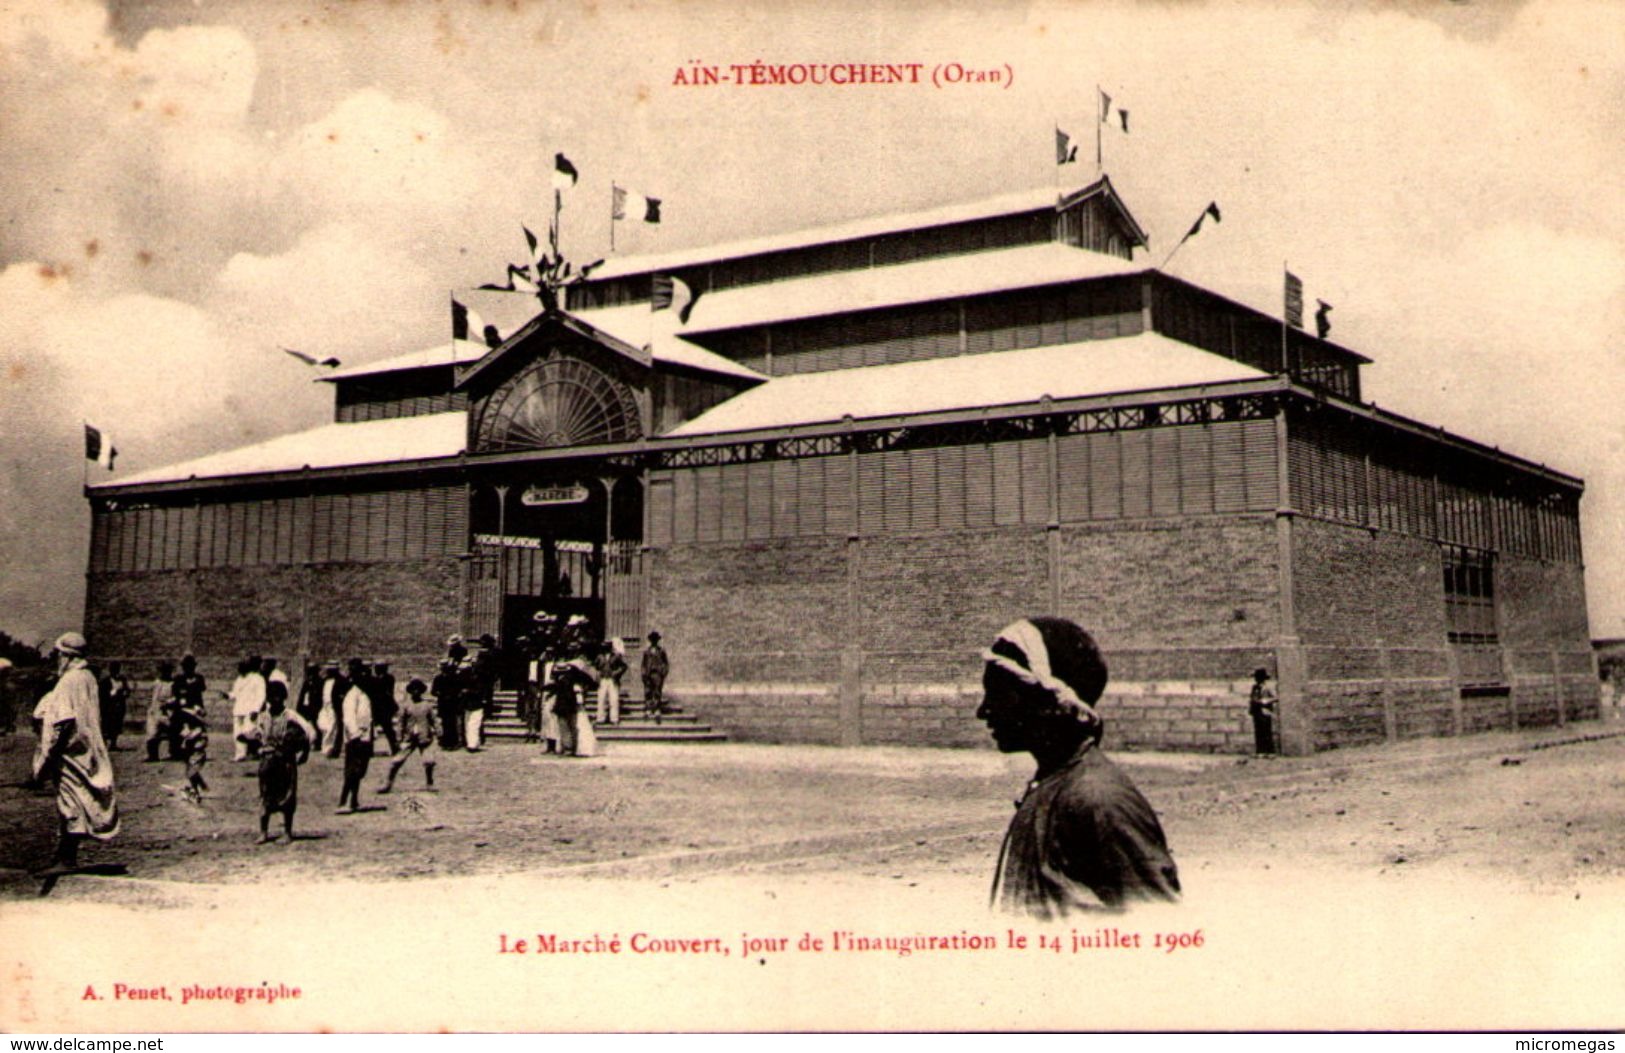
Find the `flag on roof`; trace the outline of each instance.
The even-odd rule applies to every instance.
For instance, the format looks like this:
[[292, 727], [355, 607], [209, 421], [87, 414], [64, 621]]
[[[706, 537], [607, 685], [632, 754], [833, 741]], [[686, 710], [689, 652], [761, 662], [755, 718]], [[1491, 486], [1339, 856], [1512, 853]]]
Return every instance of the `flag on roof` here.
[[685, 325], [699, 296], [683, 279], [670, 275], [658, 275], [654, 277], [651, 310], [656, 311], [671, 309], [675, 310], [680, 322]]
[[1315, 316], [1318, 337], [1323, 340], [1327, 338], [1331, 328], [1329, 314], [1333, 307], [1328, 303], [1322, 300], [1317, 300], [1318, 307]]
[[280, 348], [287, 354], [312, 367], [318, 367], [335, 368], [341, 364], [341, 360], [336, 357], [331, 356], [319, 359], [312, 355], [289, 348]]
[[1217, 202], [1210, 202], [1181, 240], [1180, 244], [1194, 236], [1199, 232], [1205, 220], [1210, 217], [1217, 223], [1223, 221]]
[[1103, 91], [1096, 88], [1099, 92], [1101, 105], [1100, 114], [1100, 121], [1104, 123], [1108, 121], [1111, 107], [1111, 96]]
[[1129, 112], [1125, 109], [1119, 108], [1118, 113], [1123, 133], [1126, 134], [1129, 132]]
[[453, 340], [485, 342], [487, 328], [479, 314], [459, 301], [453, 296], [451, 300], [452, 326]]
[[552, 178], [553, 188], [558, 191], [575, 186], [579, 179], [579, 173], [573, 164], [561, 151], [555, 154], [555, 166]]
[[624, 220], [630, 216], [651, 224], [661, 223], [661, 200], [645, 196], [618, 186], [612, 186], [612, 219]]
[[84, 424], [85, 441], [85, 458], [94, 461], [108, 470], [112, 470], [118, 452], [110, 437], [95, 427], [88, 424]]
[[1056, 162], [1058, 166], [1074, 162], [1076, 158], [1077, 149], [1076, 145], [1071, 145], [1069, 135], [1057, 126], [1055, 130], [1056, 140]]
[[1298, 329], [1303, 329], [1303, 285], [1301, 279], [1289, 271], [1285, 272], [1284, 296], [1284, 315], [1286, 323]]

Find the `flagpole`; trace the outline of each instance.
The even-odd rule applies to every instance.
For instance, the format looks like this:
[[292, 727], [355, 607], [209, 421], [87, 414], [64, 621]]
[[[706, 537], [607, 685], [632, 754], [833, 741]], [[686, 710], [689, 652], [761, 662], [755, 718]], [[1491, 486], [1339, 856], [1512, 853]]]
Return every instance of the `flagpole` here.
[[1097, 95], [1095, 105], [1095, 122], [1097, 146], [1097, 175], [1103, 173], [1103, 167], [1102, 126], [1105, 116], [1102, 112], [1102, 103], [1103, 94], [1097, 81]]
[[1174, 256], [1190, 238], [1190, 234], [1189, 233], [1179, 241], [1159, 266], [1158, 270], [1165, 270], [1171, 260]]
[[[1052, 168], [1054, 174], [1055, 188], [1058, 202], [1061, 196], [1062, 176], [1061, 171], [1063, 166], [1058, 156]], [[1058, 143], [1061, 133], [1059, 128], [1058, 119], [1053, 124], [1054, 136], [1051, 143]]]
[[[1281, 328], [1281, 372], [1284, 377], [1289, 374], [1289, 345], [1288, 324], [1285, 309], [1285, 303], [1283, 298], [1283, 308]], [[1283, 260], [1282, 270], [1284, 275], [1290, 273], [1288, 261]]]

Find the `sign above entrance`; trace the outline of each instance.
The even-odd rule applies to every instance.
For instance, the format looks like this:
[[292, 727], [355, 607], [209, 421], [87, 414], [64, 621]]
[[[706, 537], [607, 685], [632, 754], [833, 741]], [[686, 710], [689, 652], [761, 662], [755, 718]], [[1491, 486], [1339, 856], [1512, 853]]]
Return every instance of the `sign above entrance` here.
[[[505, 537], [494, 534], [478, 533], [473, 536], [476, 544], [480, 545], [541, 550], [546, 546], [542, 538], [510, 535]], [[592, 554], [596, 548], [592, 542], [575, 540], [558, 540], [553, 544], [556, 551], [562, 553]]]
[[521, 494], [521, 504], [530, 507], [575, 504], [585, 502], [589, 497], [589, 490], [584, 486], [578, 484], [569, 486], [530, 486]]

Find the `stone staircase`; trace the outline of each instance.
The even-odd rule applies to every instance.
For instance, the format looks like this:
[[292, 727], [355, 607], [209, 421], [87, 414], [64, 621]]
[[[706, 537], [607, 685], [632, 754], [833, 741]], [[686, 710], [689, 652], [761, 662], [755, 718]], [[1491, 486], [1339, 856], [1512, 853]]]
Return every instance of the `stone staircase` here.
[[[680, 705], [669, 702], [658, 723], [649, 715], [642, 698], [628, 698], [623, 692], [620, 723], [609, 726], [601, 722], [595, 692], [585, 700], [594, 720], [594, 732], [599, 741], [722, 742], [727, 740], [727, 734], [699, 721], [698, 717], [684, 712]], [[522, 740], [526, 732], [517, 710], [517, 691], [500, 690], [494, 693], [493, 705], [487, 715], [484, 726], [487, 739]]]

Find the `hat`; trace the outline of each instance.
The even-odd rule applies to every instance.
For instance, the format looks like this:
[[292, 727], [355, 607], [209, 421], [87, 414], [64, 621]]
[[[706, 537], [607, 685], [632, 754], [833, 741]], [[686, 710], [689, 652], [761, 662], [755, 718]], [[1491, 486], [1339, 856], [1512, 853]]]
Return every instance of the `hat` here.
[[58, 637], [54, 645], [54, 649], [61, 654], [77, 657], [83, 657], [88, 647], [87, 642], [83, 636], [76, 632], [67, 632]]
[[417, 677], [412, 677], [408, 682], [406, 686], [406, 690], [409, 694], [416, 693], [421, 693], [428, 690], [423, 680]]
[[386, 659], [381, 659], [373, 662], [373, 667], [376, 669], [386, 669], [390, 667], [391, 663]]
[[661, 634], [657, 631], [651, 631], [647, 637], [651, 643], [658, 643], [662, 638]]
[[459, 634], [452, 634], [447, 640], [446, 644], [448, 647], [461, 644], [463, 643], [463, 637]]
[[491, 633], [486, 633], [479, 636], [478, 641], [482, 647], [487, 648], [495, 647], [495, 639]]
[[329, 670], [338, 670], [340, 667], [339, 660], [333, 659], [323, 663], [322, 668]]

